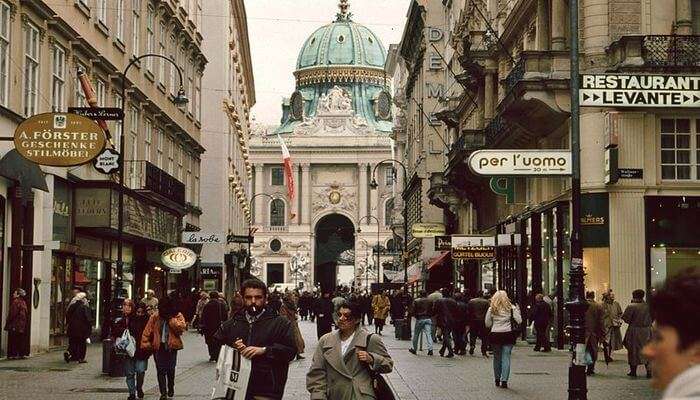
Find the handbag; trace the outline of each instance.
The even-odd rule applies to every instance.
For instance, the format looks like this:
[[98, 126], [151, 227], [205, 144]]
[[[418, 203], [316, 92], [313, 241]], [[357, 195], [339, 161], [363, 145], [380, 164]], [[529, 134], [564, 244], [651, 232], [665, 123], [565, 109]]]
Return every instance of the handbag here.
[[130, 357], [134, 357], [136, 349], [136, 345], [135, 340], [128, 330], [129, 329], [125, 329], [121, 336], [115, 341], [114, 350], [116, 354]]
[[513, 336], [513, 338], [517, 340], [518, 337], [521, 333], [521, 324], [520, 324], [515, 320], [513, 312], [513, 308], [511, 308], [510, 322], [511, 328], [511, 332]]
[[[392, 391], [384, 377], [378, 372], [373, 370], [367, 366], [371, 380], [372, 386], [375, 392], [375, 400], [395, 400], [395, 397]], [[369, 347], [370, 339], [373, 334], [368, 334], [366, 339], [365, 350], [369, 352]]]

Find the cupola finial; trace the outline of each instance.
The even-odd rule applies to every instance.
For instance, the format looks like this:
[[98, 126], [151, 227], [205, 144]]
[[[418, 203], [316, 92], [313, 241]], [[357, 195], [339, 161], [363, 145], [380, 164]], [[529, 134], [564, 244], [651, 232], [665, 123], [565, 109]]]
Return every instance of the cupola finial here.
[[340, 11], [337, 15], [337, 21], [345, 21], [350, 20], [350, 18], [352, 14], [348, 12], [349, 6], [350, 8], [349, 1], [350, 0], [340, 0], [338, 6], [340, 10]]

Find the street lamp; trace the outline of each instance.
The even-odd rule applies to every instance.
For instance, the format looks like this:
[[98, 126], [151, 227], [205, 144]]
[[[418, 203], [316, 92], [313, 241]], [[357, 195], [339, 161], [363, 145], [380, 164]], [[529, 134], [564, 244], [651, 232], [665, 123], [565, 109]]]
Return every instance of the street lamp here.
[[[117, 263], [116, 278], [113, 299], [113, 310], [116, 314], [121, 297], [123, 278], [123, 259], [124, 201], [124, 159], [118, 166], [119, 185], [118, 196], [118, 218]], [[186, 104], [190, 101], [185, 95], [182, 71], [178, 65], [171, 59], [162, 55], [149, 53], [140, 56], [129, 62], [124, 70], [121, 74], [121, 106], [122, 116], [125, 112], [126, 102], [126, 77], [130, 68], [144, 58], [151, 57], [155, 57], [160, 58], [169, 62], [174, 66], [178, 73], [180, 85], [176, 96], [174, 97], [173, 102], [178, 107]], [[119, 133], [119, 152], [122, 157], [124, 156], [124, 126]]]
[[[377, 223], [377, 262], [376, 266], [377, 274], [377, 284], [380, 280], [379, 270], [380, 262], [380, 222], [378, 218], [372, 215], [367, 215], [360, 218], [358, 222], [358, 226], [362, 222], [363, 219], [368, 219], [373, 218]], [[368, 288], [367, 267], [366, 270], [366, 291]], [[361, 229], [358, 227], [357, 233], [361, 233]]]
[[[407, 272], [408, 266], [408, 254], [407, 250], [408, 236], [407, 204], [406, 198], [404, 199], [403, 210], [402, 209], [403, 219], [404, 236], [403, 245], [403, 253], [404, 275], [404, 292], [408, 294], [408, 276]], [[406, 196], [407, 184], [407, 170], [405, 165], [401, 161], [394, 159], [385, 159], [374, 166], [372, 173], [372, 180], [370, 184], [370, 188], [375, 190], [379, 187], [375, 177], [376, 175], [376, 169], [381, 165], [387, 163], [396, 163], [402, 167], [403, 171], [403, 182], [402, 197]]]
[[[249, 273], [250, 269], [250, 263], [252, 258], [251, 249], [251, 245], [253, 233], [255, 232], [252, 227], [249, 227], [248, 240], [248, 258], [246, 262], [246, 266]], [[249, 209], [252, 209], [253, 203], [252, 205], [254, 199], [260, 196], [264, 196], [270, 198], [268, 199], [274, 200], [274, 197], [266, 193], [256, 193], [250, 198], [249, 203]], [[256, 212], [260, 212], [262, 210], [256, 210]]]

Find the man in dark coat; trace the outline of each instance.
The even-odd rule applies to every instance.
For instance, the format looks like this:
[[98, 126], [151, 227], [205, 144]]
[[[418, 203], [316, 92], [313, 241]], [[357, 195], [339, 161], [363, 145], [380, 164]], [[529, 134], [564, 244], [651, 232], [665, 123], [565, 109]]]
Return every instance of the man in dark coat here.
[[333, 320], [334, 306], [330, 298], [330, 292], [324, 292], [321, 297], [315, 299], [312, 307], [316, 318], [317, 330], [317, 337], [319, 338], [332, 330]]
[[586, 350], [590, 355], [592, 361], [587, 367], [586, 374], [590, 376], [595, 373], [595, 364], [597, 359], [600, 341], [604, 338], [605, 333], [603, 320], [604, 318], [604, 310], [602, 306], [595, 301], [595, 296], [594, 292], [590, 291], [586, 294], [588, 305], [585, 316], [586, 338], [585, 337]]
[[452, 333], [455, 342], [454, 347], [455, 353], [458, 355], [466, 355], [466, 333], [468, 322], [468, 314], [467, 303], [464, 294], [460, 292], [457, 292], [454, 297], [456, 305], [453, 311], [453, 315], [454, 329]]
[[648, 378], [651, 378], [651, 372], [649, 367], [647, 358], [643, 355], [642, 350], [651, 339], [652, 331], [652, 320], [648, 304], [644, 300], [645, 294], [644, 290], [638, 289], [632, 293], [633, 298], [631, 304], [627, 306], [622, 316], [622, 320], [629, 325], [624, 338], [623, 343], [628, 353], [628, 362], [630, 369], [628, 376], [633, 377], [637, 377], [637, 367], [643, 364]]
[[476, 297], [470, 300], [467, 304], [468, 322], [470, 327], [469, 336], [469, 354], [473, 356], [477, 337], [481, 340], [481, 354], [486, 357], [488, 345], [487, 337], [488, 333], [485, 326], [485, 316], [490, 305], [488, 292], [479, 291]]
[[86, 295], [84, 292], [79, 292], [72, 300], [66, 312], [67, 330], [67, 334], [69, 338], [69, 342], [68, 351], [64, 352], [64, 358], [65, 362], [76, 361], [80, 363], [86, 363], [85, 357], [86, 355], [86, 341], [90, 336], [92, 328], [92, 321], [91, 312], [88, 306]]
[[[437, 326], [441, 329], [443, 337], [443, 344], [439, 352], [441, 356], [449, 358], [454, 357], [454, 354], [451, 337], [452, 332], [455, 328], [455, 321], [454, 316], [456, 315], [457, 303], [451, 296], [451, 291], [448, 289], [444, 289], [442, 294], [443, 298], [435, 300], [434, 305], [434, 310]], [[444, 355], [447, 349], [448, 354]]]
[[209, 362], [214, 362], [218, 360], [219, 354], [221, 347], [221, 343], [214, 339], [214, 335], [222, 323], [227, 320], [227, 306], [225, 300], [221, 298], [217, 291], [212, 291], [209, 295], [210, 299], [204, 307], [202, 313], [200, 324], [200, 329], [205, 338], [205, 341], [208, 347], [209, 357]]
[[295, 356], [297, 351], [290, 322], [285, 318], [272, 311], [267, 303], [267, 286], [258, 279], [250, 279], [243, 282], [241, 286], [241, 291], [244, 301], [245, 308], [223, 324], [215, 334], [215, 339], [238, 350], [242, 356], [251, 360], [251, 371], [248, 383], [246, 398], [282, 399], [287, 379], [289, 363]]
[[532, 313], [532, 320], [533, 320], [536, 332], [536, 344], [533, 351], [538, 351], [551, 352], [551, 344], [549, 338], [549, 326], [552, 315], [552, 310], [548, 303], [544, 300], [544, 296], [539, 292], [535, 297], [535, 302]]
[[23, 289], [19, 288], [13, 292], [12, 299], [4, 328], [8, 333], [7, 358], [12, 359], [25, 358], [29, 355], [29, 351], [27, 338], [28, 310], [24, 297], [26, 294]]

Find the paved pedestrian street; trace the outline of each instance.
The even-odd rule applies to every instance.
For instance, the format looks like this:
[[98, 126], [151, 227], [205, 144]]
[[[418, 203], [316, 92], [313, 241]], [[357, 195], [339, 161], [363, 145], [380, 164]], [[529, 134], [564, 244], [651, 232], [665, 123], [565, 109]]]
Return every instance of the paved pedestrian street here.
[[[395, 369], [387, 378], [402, 400], [436, 400], [543, 399], [566, 399], [568, 355], [564, 352], [536, 353], [528, 346], [520, 345], [513, 351], [512, 374], [508, 389], [495, 388], [493, 384], [491, 361], [479, 356], [457, 356], [451, 360], [437, 356], [437, 348], [433, 357], [428, 357], [425, 351], [416, 357], [408, 352], [410, 341], [395, 341], [392, 326], [387, 326], [383, 338], [395, 362]], [[88, 350], [88, 364], [64, 364], [61, 351], [55, 351], [26, 360], [0, 362], [0, 399], [49, 399], [53, 400], [112, 399], [126, 399], [127, 393], [123, 378], [110, 378], [101, 374], [101, 350], [99, 345], [91, 345]], [[183, 336], [185, 349], [179, 352], [175, 399], [209, 399], [215, 365], [207, 361], [206, 347], [202, 337], [192, 331]], [[649, 381], [645, 379], [628, 379], [624, 354], [617, 354], [616, 361], [606, 367], [603, 363], [598, 366], [598, 375], [588, 380], [589, 400], [612, 400], [623, 399], [640, 400], [655, 399], [660, 397], [649, 389]], [[289, 370], [289, 378], [284, 398], [290, 400], [309, 398], [305, 386], [305, 377], [316, 345], [315, 324], [306, 321], [299, 323], [307, 345], [306, 360], [291, 362]], [[151, 358], [144, 386], [147, 399], [156, 399], [158, 395], [154, 364]]]

